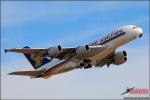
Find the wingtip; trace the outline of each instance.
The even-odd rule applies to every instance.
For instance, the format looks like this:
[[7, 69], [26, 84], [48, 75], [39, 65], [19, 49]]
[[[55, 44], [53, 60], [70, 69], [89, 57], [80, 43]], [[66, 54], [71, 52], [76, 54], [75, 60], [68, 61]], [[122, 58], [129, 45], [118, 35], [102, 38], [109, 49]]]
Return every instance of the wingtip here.
[[13, 75], [12, 71], [11, 73], [8, 73], [8, 75]]
[[6, 74], [9, 75], [13, 75], [10, 73]]
[[6, 54], [9, 50], [5, 49], [4, 50]]

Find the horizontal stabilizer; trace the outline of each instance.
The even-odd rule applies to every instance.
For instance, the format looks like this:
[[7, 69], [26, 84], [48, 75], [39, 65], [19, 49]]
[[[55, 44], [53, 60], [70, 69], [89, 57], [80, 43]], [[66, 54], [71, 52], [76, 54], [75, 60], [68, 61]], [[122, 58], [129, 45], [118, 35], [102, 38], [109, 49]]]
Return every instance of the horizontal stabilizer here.
[[10, 75], [16, 75], [29, 76], [37, 76], [43, 74], [44, 70], [41, 70], [37, 71], [22, 71], [12, 72], [8, 74]]

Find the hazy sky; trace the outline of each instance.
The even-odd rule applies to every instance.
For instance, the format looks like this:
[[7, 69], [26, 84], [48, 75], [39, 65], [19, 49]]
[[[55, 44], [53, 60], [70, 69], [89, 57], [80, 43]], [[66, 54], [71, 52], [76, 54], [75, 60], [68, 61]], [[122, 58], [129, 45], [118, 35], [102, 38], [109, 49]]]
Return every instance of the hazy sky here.
[[[51, 2], [43, 1], [36, 2], [34, 1], [27, 2], [27, 1], [22, 2], [16, 1], [11, 2], [9, 1], [2, 1], [1, 4], [1, 59], [2, 57], [1, 64], [1, 95], [3, 99], [43, 99], [55, 99], [53, 98], [62, 99], [107, 99], [111, 98], [118, 99], [124, 98], [120, 94], [125, 91], [126, 87], [130, 87], [134, 86], [138, 88], [149, 88], [149, 24], [148, 1], [136, 1], [132, 2], [118, 1], [110, 1], [104, 2], [100, 1], [76, 2], [56, 1], [58, 2], [50, 1]], [[118, 66], [112, 65], [108, 69], [106, 66], [102, 68], [95, 68], [84, 70], [75, 70], [67, 73], [54, 76], [46, 80], [44, 79], [31, 79], [28, 77], [11, 76], [7, 75], [9, 73], [13, 71], [28, 70], [33, 70], [29, 62], [25, 59], [23, 55], [19, 54], [12, 53], [4, 54], [3, 49], [7, 48], [21, 48], [25, 46], [30, 46], [34, 48], [46, 48], [60, 44], [63, 47], [76, 47], [80, 45], [84, 45], [92, 41], [117, 28], [128, 24], [132, 24], [136, 25], [140, 27], [144, 30], [144, 36], [129, 43], [116, 50], [119, 51], [126, 50], [128, 54], [128, 61], [124, 64]]]

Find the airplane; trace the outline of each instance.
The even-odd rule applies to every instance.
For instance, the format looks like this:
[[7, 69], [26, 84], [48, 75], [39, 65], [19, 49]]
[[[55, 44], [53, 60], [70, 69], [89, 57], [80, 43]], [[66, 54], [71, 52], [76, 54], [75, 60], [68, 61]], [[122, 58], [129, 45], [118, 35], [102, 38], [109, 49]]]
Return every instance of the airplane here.
[[134, 89], [136, 87], [128, 88], [128, 86], [125, 93], [124, 91], [121, 95], [127, 94], [128, 93]]
[[9, 75], [17, 75], [28, 76], [32, 78], [42, 78], [47, 79], [54, 75], [63, 73], [74, 70], [75, 69], [88, 69], [93, 67], [91, 66], [98, 67], [102, 67], [106, 64], [108, 68], [111, 64], [117, 65], [121, 65], [127, 61], [127, 55], [126, 51], [122, 51], [116, 52], [116, 49], [121, 46], [137, 38], [138, 37], [142, 37], [143, 33], [143, 29], [139, 27], [134, 25], [127, 25], [122, 27], [121, 27], [109, 33], [105, 36], [101, 38], [89, 43], [90, 44], [83, 45], [76, 47], [62, 48], [60, 45], [47, 48], [31, 48], [27, 46], [23, 48], [5, 49], [5, 53], [10, 52], [20, 53], [24, 54], [24, 55], [31, 64], [33, 66], [34, 70], [30, 71], [18, 71], [9, 73]]

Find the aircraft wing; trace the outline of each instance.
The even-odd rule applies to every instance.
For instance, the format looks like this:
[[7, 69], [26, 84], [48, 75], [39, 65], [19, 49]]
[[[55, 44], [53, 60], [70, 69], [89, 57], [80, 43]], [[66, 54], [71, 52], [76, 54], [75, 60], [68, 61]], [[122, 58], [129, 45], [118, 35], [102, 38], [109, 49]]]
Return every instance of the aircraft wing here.
[[[12, 49], [7, 49], [9, 50], [5, 49], [5, 53], [10, 52], [22, 53], [29, 54], [36, 54], [40, 52], [48, 50], [47, 48], [32, 48], [34, 49], [30, 48], [32, 49], [20, 48], [16, 48]], [[74, 50], [74, 48], [63, 48], [62, 52], [66, 52], [72, 50]]]
[[[41, 57], [45, 56], [49, 56], [48, 51], [50, 49], [44, 48], [33, 48], [35, 49], [29, 48], [31, 49], [27, 48], [16, 48], [12, 49], [7, 49], [9, 50], [5, 49], [5, 53], [9, 52], [13, 52], [27, 54], [31, 54], [35, 57], [40, 56]], [[75, 48], [62, 48], [62, 51], [54, 58], [58, 58], [65, 59], [66, 56], [67, 58], [71, 56], [74, 56], [76, 53], [76, 49], [79, 47]], [[91, 51], [94, 53], [96, 52], [100, 52], [107, 48], [107, 46], [102, 46], [98, 45], [100, 46], [89, 46]]]
[[15, 48], [13, 49], [8, 49], [10, 50], [5, 49], [5, 53], [10, 52], [22, 53], [29, 54], [35, 54], [41, 51], [46, 50], [45, 48], [39, 48], [33, 49], [19, 48]]

